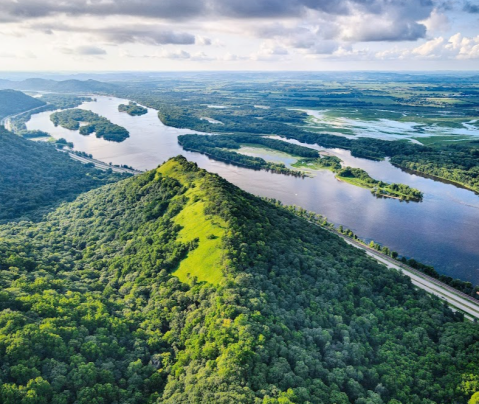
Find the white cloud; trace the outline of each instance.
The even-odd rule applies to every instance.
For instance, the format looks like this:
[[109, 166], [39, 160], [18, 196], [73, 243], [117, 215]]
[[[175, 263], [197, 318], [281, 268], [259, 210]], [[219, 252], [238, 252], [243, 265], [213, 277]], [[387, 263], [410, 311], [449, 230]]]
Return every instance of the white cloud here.
[[464, 37], [460, 32], [447, 39], [441, 36], [432, 39], [412, 49], [402, 48], [396, 48], [376, 53], [376, 57], [380, 59], [412, 59], [416, 58], [421, 59], [437, 59], [450, 60], [479, 59], [479, 35], [475, 37]]
[[450, 22], [448, 17], [446, 14], [438, 12], [435, 8], [427, 20], [421, 21], [430, 33], [445, 32], [450, 29]]

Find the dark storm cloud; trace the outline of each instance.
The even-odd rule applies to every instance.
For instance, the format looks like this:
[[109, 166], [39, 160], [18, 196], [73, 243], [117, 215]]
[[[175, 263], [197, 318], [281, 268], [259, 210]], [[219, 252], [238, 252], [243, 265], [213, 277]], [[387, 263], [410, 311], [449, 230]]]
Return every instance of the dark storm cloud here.
[[[115, 16], [123, 16], [142, 17], [148, 20], [159, 19], [166, 21], [194, 21], [205, 22], [226, 19], [246, 20], [259, 18], [274, 20], [282, 18], [290, 19], [310, 18], [311, 14], [320, 15], [323, 20], [329, 22], [342, 17], [367, 15], [391, 21], [391, 28], [386, 32], [360, 34], [358, 40], [375, 41], [413, 40], [424, 37], [426, 32], [425, 27], [417, 22], [428, 18], [434, 8], [433, 0], [113, 0], [70, 0], [66, 1], [50, 0], [18, 0], [3, 2], [0, 12], [0, 20], [26, 21], [41, 17], [61, 15], [74, 16], [94, 16], [98, 17]], [[95, 30], [111, 41], [120, 42], [141, 42], [159, 44], [195, 44], [194, 36], [186, 33], [180, 34], [169, 31], [154, 30], [150, 33], [150, 28], [132, 30], [122, 27], [120, 19], [118, 29], [105, 31]]]
[[95, 30], [95, 32], [107, 40], [116, 43], [133, 43], [137, 42], [159, 45], [169, 44], [184, 45], [191, 45], [195, 44], [196, 40], [194, 35], [187, 33], [181, 33], [165, 30], [157, 30], [145, 27], [139, 28], [117, 27], [119, 28], [111, 28], [103, 30]]
[[71, 0], [64, 2], [56, 0], [20, 0], [3, 2], [2, 6], [0, 10], [0, 15], [5, 19], [17, 20], [43, 17], [58, 14], [64, 14], [77, 16], [84, 15], [106, 16], [111, 15], [124, 15], [157, 18], [174, 19], [191, 18], [198, 17], [203, 11], [205, 6], [202, 1], [186, 0], [123, 0], [107, 1], [99, 0], [95, 1], [83, 0]]
[[344, 38], [347, 39], [363, 42], [386, 41], [392, 42], [397, 41], [413, 41], [426, 36], [426, 28], [424, 25], [412, 22], [413, 23], [403, 23], [399, 22], [395, 24], [392, 24], [388, 27], [381, 27], [381, 29], [377, 29], [377, 27], [371, 26], [364, 26], [356, 30], [354, 36], [350, 38]]
[[334, 15], [348, 15], [356, 10], [376, 14], [387, 13], [391, 10], [407, 10], [411, 17], [417, 16], [421, 17], [424, 11], [431, 10], [434, 5], [432, 0], [410, 0], [404, 1], [382, 0], [227, 0], [120, 0], [110, 1], [70, 0], [66, 2], [61, 2], [57, 0], [18, 0], [3, 2], [0, 12], [4, 18], [19, 19], [25, 19], [41, 17], [61, 13], [72, 15], [123, 15], [170, 19], [188, 19], [208, 17], [265, 18], [290, 17], [298, 17], [308, 10], [314, 10]]
[[131, 25], [116, 26], [105, 28], [87, 28], [67, 25], [62, 23], [54, 24], [47, 24], [41, 23], [39, 24], [33, 24], [31, 28], [39, 31], [51, 33], [56, 32], [71, 32], [92, 34], [100, 38], [105, 41], [118, 44], [127, 43], [141, 43], [157, 45], [164, 45], [168, 44], [181, 45], [192, 45], [199, 42], [204, 45], [212, 44], [209, 38], [197, 38], [190, 33], [178, 32], [173, 31], [156, 26], [139, 24], [135, 25]]

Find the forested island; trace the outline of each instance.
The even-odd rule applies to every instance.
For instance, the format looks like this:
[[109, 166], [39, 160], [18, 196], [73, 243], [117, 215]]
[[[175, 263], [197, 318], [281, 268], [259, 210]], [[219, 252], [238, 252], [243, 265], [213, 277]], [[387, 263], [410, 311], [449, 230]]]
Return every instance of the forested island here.
[[14, 132], [15, 134], [20, 135], [26, 138], [32, 138], [47, 137], [51, 136], [47, 132], [36, 130], [27, 130], [26, 124], [31, 118], [33, 114], [35, 114], [46, 111], [53, 111], [57, 109], [61, 109], [74, 108], [82, 104], [83, 102], [92, 101], [92, 98], [71, 95], [57, 94], [44, 94], [40, 99], [47, 103], [34, 110], [25, 112], [16, 116], [10, 120], [10, 130]]
[[[59, 125], [67, 129], [74, 130], [79, 130], [81, 135], [88, 135], [95, 132], [96, 137], [110, 141], [121, 142], [129, 137], [129, 132], [124, 128], [109, 121], [108, 119], [101, 116], [88, 110], [76, 109], [69, 109], [67, 110], [53, 113], [50, 118], [56, 127]], [[80, 122], [86, 122], [85, 125], [80, 126]]]
[[[404, 276], [381, 265], [329, 232], [250, 194], [178, 157], [150, 172], [91, 191], [60, 207], [39, 222], [21, 221], [0, 225], [0, 348], [1, 373], [0, 396], [4, 403], [21, 403], [33, 396], [51, 403], [80, 404], [124, 402], [141, 404], [156, 403], [295, 404], [439, 403], [466, 402], [476, 391], [479, 378], [479, 325], [463, 321], [463, 314], [451, 311], [441, 300], [418, 289]], [[41, 186], [50, 174], [33, 165], [25, 168], [37, 171], [36, 183]], [[9, 153], [1, 164], [12, 164]], [[11, 181], [12, 190], [22, 182]], [[13, 168], [7, 175], [14, 178]]]
[[138, 116], [146, 114], [148, 111], [147, 109], [141, 106], [134, 102], [129, 102], [129, 104], [128, 105], [124, 104], [120, 104], [118, 107], [118, 111], [121, 112], [125, 112], [132, 116]]
[[185, 150], [198, 152], [206, 155], [216, 160], [239, 166], [257, 170], [265, 170], [280, 174], [296, 176], [304, 176], [304, 172], [289, 169], [282, 163], [278, 163], [268, 162], [262, 158], [249, 156], [232, 151], [240, 149], [242, 144], [250, 144], [261, 145], [276, 150], [310, 156], [317, 155], [316, 151], [303, 147], [272, 139], [263, 138], [258, 136], [238, 135], [227, 135], [229, 136], [215, 135], [212, 136], [191, 134], [192, 135], [181, 135], [177, 138], [179, 143]]
[[373, 194], [377, 196], [397, 198], [404, 200], [422, 201], [423, 197], [423, 193], [420, 191], [407, 185], [394, 183], [390, 184], [371, 178], [366, 171], [358, 168], [344, 167], [336, 172], [336, 178], [358, 186], [370, 189]]
[[391, 184], [373, 179], [362, 169], [341, 166], [341, 160], [334, 156], [326, 156], [320, 157], [318, 151], [305, 147], [278, 140], [255, 135], [182, 135], [177, 138], [179, 143], [185, 150], [199, 152], [207, 155], [213, 159], [244, 167], [255, 169], [263, 169], [282, 174], [300, 176], [302, 172], [291, 170], [281, 163], [272, 163], [258, 157], [253, 157], [232, 151], [247, 145], [257, 146], [263, 146], [269, 149], [286, 153], [292, 156], [301, 157], [296, 163], [292, 164], [293, 167], [311, 169], [328, 169], [336, 173], [336, 178], [354, 185], [369, 189], [376, 196], [396, 198], [401, 200], [422, 201], [423, 193], [404, 184]]
[[310, 170], [327, 169], [335, 173], [337, 179], [344, 181], [357, 186], [369, 189], [374, 195], [382, 197], [389, 197], [409, 201], [422, 201], [423, 197], [423, 192], [404, 184], [393, 183], [391, 184], [381, 181], [373, 179], [367, 172], [359, 168], [347, 167], [342, 167], [341, 163], [341, 159], [335, 156], [324, 155], [318, 158], [304, 158], [291, 165], [294, 167], [301, 168]]

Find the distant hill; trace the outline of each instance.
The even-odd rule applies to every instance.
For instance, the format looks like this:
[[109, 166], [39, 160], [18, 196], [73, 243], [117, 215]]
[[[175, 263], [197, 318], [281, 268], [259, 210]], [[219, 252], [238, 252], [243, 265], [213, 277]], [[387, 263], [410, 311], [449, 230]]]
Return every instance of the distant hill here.
[[[39, 223], [21, 222], [0, 226], [0, 355], [1, 371], [0, 401], [7, 403], [36, 402], [40, 403], [285, 404], [401, 404], [465, 403], [479, 380], [479, 326], [448, 309], [441, 300], [416, 289], [406, 277], [383, 266], [331, 233], [241, 190], [217, 176], [206, 172], [179, 156], [153, 171], [82, 194], [73, 202], [64, 204]], [[17, 157], [6, 157], [7, 165], [18, 166]]]
[[45, 105], [45, 103], [39, 99], [34, 98], [27, 95], [19, 91], [9, 90], [0, 90], [0, 119], [1, 119], [9, 115], [15, 114]]
[[119, 179], [124, 178], [117, 174], [109, 174], [87, 166], [71, 159], [66, 153], [59, 152], [52, 144], [27, 140], [7, 131], [0, 125], [0, 222], [21, 217], [37, 218], [43, 213], [60, 202], [72, 199], [81, 193]]
[[72, 79], [73, 80], [58, 81], [36, 78], [31, 78], [21, 81], [0, 81], [0, 87], [19, 90], [42, 91], [47, 91], [65, 93], [81, 93], [102, 92], [106, 92], [118, 89], [118, 86], [110, 83], [104, 83], [94, 80], [86, 80], [84, 81]]

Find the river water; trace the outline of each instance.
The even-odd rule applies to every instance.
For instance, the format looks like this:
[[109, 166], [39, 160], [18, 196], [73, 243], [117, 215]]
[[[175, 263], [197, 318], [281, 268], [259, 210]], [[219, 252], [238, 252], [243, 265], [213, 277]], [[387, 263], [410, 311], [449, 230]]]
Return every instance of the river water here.
[[[256, 171], [237, 167], [212, 160], [203, 155], [184, 151], [177, 143], [177, 135], [196, 132], [195, 131], [168, 127], [159, 120], [155, 110], [149, 109], [146, 115], [135, 117], [118, 112], [118, 105], [129, 101], [111, 97], [97, 97], [97, 101], [84, 103], [81, 108], [90, 110], [127, 129], [131, 137], [121, 143], [109, 142], [94, 136], [82, 136], [77, 132], [54, 126], [49, 119], [51, 112], [45, 112], [33, 115], [27, 126], [30, 130], [36, 129], [48, 132], [55, 138], [63, 138], [74, 143], [75, 149], [92, 154], [94, 158], [115, 164], [126, 164], [142, 170], [154, 168], [171, 157], [181, 154], [201, 167], [218, 174], [243, 189], [256, 195], [275, 198], [289, 205], [293, 204], [326, 216], [329, 221], [349, 228], [361, 237], [381, 243], [402, 254], [433, 266], [441, 273], [479, 284], [479, 196], [470, 191], [451, 185], [405, 172], [393, 166], [387, 161], [378, 162], [352, 157], [348, 151], [328, 148], [327, 152], [338, 156], [348, 165], [366, 170], [373, 178], [384, 181], [405, 183], [424, 192], [423, 203], [401, 202], [395, 199], [377, 199], [369, 191], [335, 179], [333, 173], [325, 170], [317, 171], [314, 177], [304, 179], [261, 171]], [[270, 160], [290, 162], [287, 156], [262, 150], [255, 154]], [[327, 149], [306, 145], [321, 150]], [[247, 153], [255, 152], [248, 148]]]

